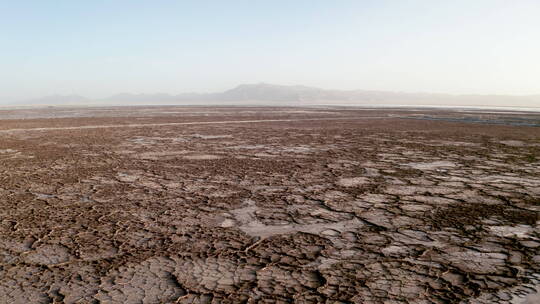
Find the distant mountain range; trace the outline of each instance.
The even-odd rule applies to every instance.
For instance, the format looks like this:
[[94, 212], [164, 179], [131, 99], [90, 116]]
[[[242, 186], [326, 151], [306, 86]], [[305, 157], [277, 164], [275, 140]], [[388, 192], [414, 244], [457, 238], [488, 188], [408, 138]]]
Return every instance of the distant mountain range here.
[[163, 93], [155, 94], [134, 94], [126, 93], [114, 95], [103, 99], [90, 99], [76, 95], [57, 95], [22, 101], [11, 105], [161, 105], [165, 104], [222, 105], [289, 105], [293, 106], [314, 105], [423, 105], [446, 106], [499, 106], [522, 107], [540, 107], [540, 95], [516, 96], [492, 95], [461, 95], [393, 92], [385, 91], [351, 90], [328, 90], [304, 86], [289, 86], [261, 83], [257, 84], [243, 84], [229, 90], [219, 93], [188, 93], [173, 95]]

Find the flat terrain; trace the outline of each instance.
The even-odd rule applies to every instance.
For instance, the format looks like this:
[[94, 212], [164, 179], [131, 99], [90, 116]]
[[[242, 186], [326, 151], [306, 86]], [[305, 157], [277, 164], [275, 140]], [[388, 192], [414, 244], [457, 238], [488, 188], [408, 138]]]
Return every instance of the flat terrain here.
[[443, 303], [540, 303], [540, 113], [431, 110], [422, 109], [288, 108], [123, 107], [119, 108], [57, 108], [0, 110], [0, 303]]

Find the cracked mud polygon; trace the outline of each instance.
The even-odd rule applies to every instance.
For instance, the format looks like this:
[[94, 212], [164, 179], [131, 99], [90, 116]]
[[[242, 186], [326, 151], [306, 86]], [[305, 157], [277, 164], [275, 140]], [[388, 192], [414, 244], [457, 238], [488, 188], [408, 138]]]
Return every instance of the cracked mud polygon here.
[[538, 229], [540, 204], [540, 114], [524, 113], [427, 110], [331, 108], [272, 108], [126, 107], [118, 108], [60, 108], [0, 110], [0, 303], [540, 303], [540, 234]]

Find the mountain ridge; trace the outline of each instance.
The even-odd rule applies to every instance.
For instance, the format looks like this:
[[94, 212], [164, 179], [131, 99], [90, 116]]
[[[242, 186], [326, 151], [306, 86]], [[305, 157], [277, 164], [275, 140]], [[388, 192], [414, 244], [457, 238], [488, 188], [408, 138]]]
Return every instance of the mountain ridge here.
[[339, 105], [386, 105], [390, 104], [399, 105], [472, 106], [533, 106], [540, 107], [540, 95], [488, 95], [462, 94], [458, 95], [435, 93], [416, 93], [368, 90], [331, 90], [299, 85], [280, 85], [264, 83], [241, 84], [231, 89], [216, 93], [183, 93], [174, 95], [166, 93], [122, 93], [99, 99], [91, 99], [77, 95], [53, 95], [21, 101], [11, 105], [71, 105], [98, 104], [105, 105], [109, 104], [132, 105], [143, 104], [147, 105], [156, 104], [221, 104], [286, 105], [314, 105], [323, 104], [330, 105], [334, 104]]

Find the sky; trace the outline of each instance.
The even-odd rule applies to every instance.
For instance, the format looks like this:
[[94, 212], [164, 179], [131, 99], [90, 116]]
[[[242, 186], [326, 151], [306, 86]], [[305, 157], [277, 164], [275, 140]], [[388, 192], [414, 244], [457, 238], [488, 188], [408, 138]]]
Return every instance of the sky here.
[[540, 1], [536, 0], [363, 0], [286, 0], [170, 1], [104, 0], [82, 1], [0, 0], [0, 102], [33, 98], [55, 94], [77, 94], [93, 98], [99, 98], [122, 92], [137, 93], [219, 92], [241, 84], [262, 82], [289, 85], [298, 84], [331, 89], [355, 89], [462, 94], [504, 94], [521, 95], [540, 94]]

